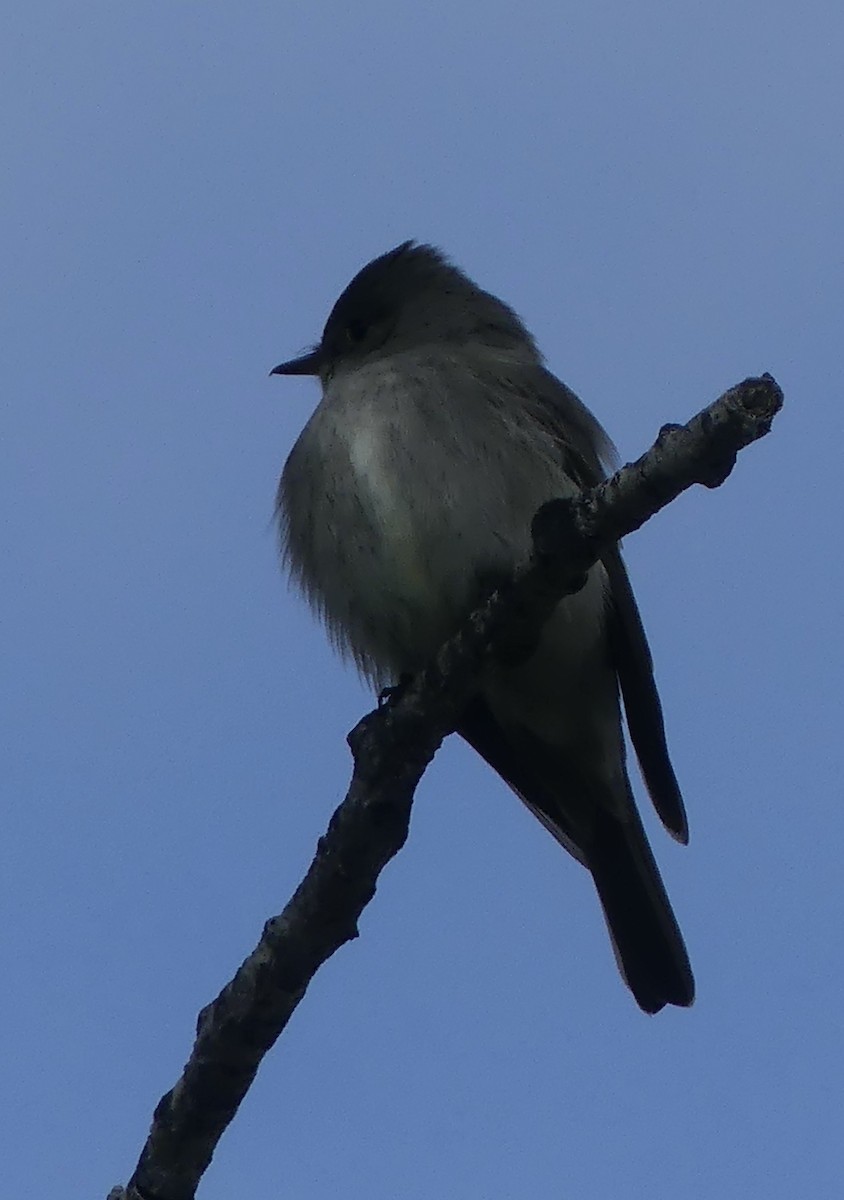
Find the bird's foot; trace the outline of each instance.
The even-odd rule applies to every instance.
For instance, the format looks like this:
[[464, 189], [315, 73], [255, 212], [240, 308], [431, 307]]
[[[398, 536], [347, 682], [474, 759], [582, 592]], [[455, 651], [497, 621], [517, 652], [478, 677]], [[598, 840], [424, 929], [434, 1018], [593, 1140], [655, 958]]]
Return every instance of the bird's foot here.
[[405, 692], [413, 680], [413, 675], [409, 673], [402, 673], [399, 678], [396, 684], [383, 688], [378, 695], [378, 705], [379, 709], [385, 706], [397, 703]]

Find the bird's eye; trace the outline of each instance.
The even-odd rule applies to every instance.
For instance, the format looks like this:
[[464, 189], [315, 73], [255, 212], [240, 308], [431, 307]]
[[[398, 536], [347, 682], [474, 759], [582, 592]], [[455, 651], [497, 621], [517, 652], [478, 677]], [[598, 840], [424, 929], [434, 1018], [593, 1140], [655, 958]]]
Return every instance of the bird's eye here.
[[352, 319], [347, 325], [345, 329], [345, 334], [347, 341], [351, 344], [358, 344], [365, 339], [369, 331], [369, 326], [365, 321], [358, 319]]

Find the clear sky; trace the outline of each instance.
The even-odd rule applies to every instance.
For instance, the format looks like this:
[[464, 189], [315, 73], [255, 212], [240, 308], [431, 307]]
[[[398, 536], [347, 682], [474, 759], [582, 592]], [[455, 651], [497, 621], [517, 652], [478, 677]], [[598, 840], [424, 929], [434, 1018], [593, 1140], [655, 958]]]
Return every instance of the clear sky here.
[[409, 236], [432, 241], [521, 313], [556, 371], [604, 421], [625, 459], [642, 452], [665, 420], [682, 421], [744, 376], [771, 370], [786, 391], [787, 410], [719, 492], [691, 492], [627, 542], [627, 557], [654, 650], [673, 754], [692, 822], [691, 846], [679, 848], [644, 813], [698, 976], [696, 1007], [645, 1018], [619, 980], [590, 881], [464, 745], [447, 744], [419, 788], [409, 845], [387, 870], [356, 941], [321, 971], [219, 1148], [200, 1195], [415, 1200], [788, 1198], [837, 1195], [842, 1173], [842, 762], [841, 511], [844, 127], [840, 3], [521, 3], [90, 3], [16, 6], [2, 32], [2, 510], [7, 533], [2, 595], [4, 736], [0, 909], [3, 1194], [101, 1196], [132, 1172], [157, 1098], [177, 1079], [196, 1019], [295, 888], [351, 772], [344, 736], [371, 702], [280, 576], [271, 521], [276, 476], [318, 396], [314, 381], [268, 379], [267, 370], [317, 337], [333, 298], [363, 262]]

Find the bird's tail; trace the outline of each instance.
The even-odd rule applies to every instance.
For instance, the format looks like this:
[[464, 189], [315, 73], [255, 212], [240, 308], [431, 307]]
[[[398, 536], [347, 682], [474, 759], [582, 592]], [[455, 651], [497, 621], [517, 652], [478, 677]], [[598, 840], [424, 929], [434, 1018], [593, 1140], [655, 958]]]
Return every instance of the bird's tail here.
[[690, 1006], [694, 998], [694, 979], [683, 939], [638, 815], [632, 805], [623, 821], [603, 807], [597, 814], [593, 837], [586, 855], [586, 863], [593, 876], [621, 972], [641, 1008], [654, 1014], [667, 1004]]
[[[466, 709], [458, 731], [503, 778], [552, 835], [592, 873], [607, 922], [619, 968], [641, 1008], [654, 1014], [667, 1004], [689, 1006], [694, 1000], [694, 980], [685, 946], [633, 800], [626, 774], [618, 785], [625, 788], [626, 796], [608, 796], [586, 781], [574, 777], [570, 761], [522, 728], [519, 745], [495, 720], [484, 702], [476, 698]], [[590, 802], [572, 807], [571, 796], [590, 796]], [[567, 780], [565, 788], [560, 788], [560, 778]]]

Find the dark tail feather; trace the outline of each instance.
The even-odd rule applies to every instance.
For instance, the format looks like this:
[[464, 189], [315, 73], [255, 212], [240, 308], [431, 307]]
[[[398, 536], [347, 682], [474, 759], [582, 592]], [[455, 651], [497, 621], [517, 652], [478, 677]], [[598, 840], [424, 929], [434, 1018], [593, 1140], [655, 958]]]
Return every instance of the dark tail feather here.
[[621, 971], [640, 1007], [648, 1013], [655, 1013], [667, 1004], [690, 1006], [694, 998], [694, 979], [683, 940], [637, 814], [631, 810], [629, 822], [623, 822], [603, 809], [596, 822], [595, 837], [587, 857], [605, 915]]

